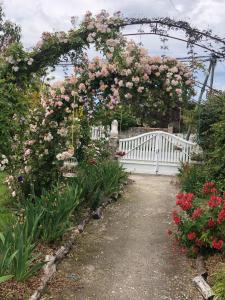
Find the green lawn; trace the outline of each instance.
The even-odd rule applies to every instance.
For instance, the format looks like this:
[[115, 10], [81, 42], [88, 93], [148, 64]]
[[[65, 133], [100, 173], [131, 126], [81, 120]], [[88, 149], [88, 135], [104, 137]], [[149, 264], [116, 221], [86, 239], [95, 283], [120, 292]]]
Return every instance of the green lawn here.
[[6, 185], [4, 184], [5, 176], [6, 176], [4, 172], [0, 172], [0, 231], [1, 231], [3, 227], [7, 225], [7, 223], [11, 220], [12, 216], [11, 212], [10, 211], [8, 207], [7, 209], [8, 200], [9, 202], [9, 197]]

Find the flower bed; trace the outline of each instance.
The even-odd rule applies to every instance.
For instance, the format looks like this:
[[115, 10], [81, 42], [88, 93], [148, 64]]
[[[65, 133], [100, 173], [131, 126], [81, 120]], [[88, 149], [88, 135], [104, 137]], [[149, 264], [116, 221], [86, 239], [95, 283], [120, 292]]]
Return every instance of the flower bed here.
[[177, 200], [176, 201], [177, 209], [173, 211], [173, 222], [177, 225], [177, 229], [174, 233], [176, 238], [181, 245], [185, 247], [186, 251], [190, 254], [195, 254], [199, 252], [206, 253], [225, 250], [225, 193], [218, 190], [214, 182], [206, 182], [197, 197], [192, 193], [181, 193], [176, 196]]

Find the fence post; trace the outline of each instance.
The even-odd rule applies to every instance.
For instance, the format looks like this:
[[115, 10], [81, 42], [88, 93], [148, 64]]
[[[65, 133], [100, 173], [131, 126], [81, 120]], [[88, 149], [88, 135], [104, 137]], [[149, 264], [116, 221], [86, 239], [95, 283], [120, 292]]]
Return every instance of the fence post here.
[[112, 158], [116, 157], [115, 156], [115, 154], [118, 148], [118, 140], [119, 142], [118, 135], [118, 122], [117, 120], [113, 120], [111, 125], [111, 129], [110, 134], [109, 144], [111, 151]]

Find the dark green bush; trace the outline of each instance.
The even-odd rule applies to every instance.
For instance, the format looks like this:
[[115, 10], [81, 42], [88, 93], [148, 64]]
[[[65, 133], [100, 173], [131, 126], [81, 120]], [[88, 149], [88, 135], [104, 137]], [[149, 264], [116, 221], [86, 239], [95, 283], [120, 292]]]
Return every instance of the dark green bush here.
[[89, 206], [94, 209], [102, 203], [104, 197], [108, 197], [115, 193], [119, 191], [121, 184], [126, 180], [127, 176], [123, 169], [117, 161], [110, 161], [106, 160], [93, 165], [89, 164], [82, 165], [78, 173], [78, 177], [75, 180], [75, 182], [79, 183], [81, 187], [83, 192], [82, 194], [86, 201]]
[[25, 217], [30, 224], [32, 224], [36, 218], [37, 215], [41, 213], [39, 220], [37, 229], [35, 233], [35, 240], [39, 239], [45, 242], [50, 243], [61, 239], [66, 231], [70, 224], [70, 217], [81, 201], [81, 192], [80, 188], [76, 185], [69, 185], [61, 191], [57, 188], [49, 192], [44, 193], [41, 197], [37, 197], [32, 200], [28, 201], [25, 206]]
[[44, 263], [36, 261], [39, 256], [32, 254], [36, 246], [34, 243], [34, 236], [36, 233], [38, 227], [38, 223], [40, 219], [42, 212], [40, 212], [34, 218], [32, 224], [26, 217], [22, 220], [18, 220], [15, 226], [10, 226], [4, 233], [0, 233], [0, 275], [5, 281], [13, 277], [18, 281], [24, 281], [30, 277], [40, 269]]
[[195, 194], [197, 194], [204, 183], [208, 180], [208, 176], [206, 168], [201, 164], [192, 164], [194, 165], [188, 164], [182, 164], [181, 168], [180, 166], [178, 177], [180, 182], [181, 188], [181, 190], [187, 192], [191, 192]]

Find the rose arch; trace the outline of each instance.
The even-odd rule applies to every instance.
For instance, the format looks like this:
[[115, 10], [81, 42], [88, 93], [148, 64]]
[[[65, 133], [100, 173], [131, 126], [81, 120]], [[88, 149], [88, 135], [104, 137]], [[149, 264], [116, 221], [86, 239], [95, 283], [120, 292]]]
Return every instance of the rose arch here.
[[[80, 147], [80, 140], [85, 136], [84, 129], [90, 121], [97, 107], [102, 107], [106, 109], [112, 109], [119, 103], [129, 104], [139, 110], [149, 110], [153, 113], [160, 113], [164, 116], [168, 109], [183, 105], [193, 93], [193, 81], [191, 72], [185, 65], [173, 58], [152, 57], [142, 48], [131, 41], [126, 41], [118, 29], [123, 25], [123, 20], [119, 14], [109, 16], [104, 10], [94, 18], [91, 13], [87, 13], [79, 28], [68, 32], [44, 33], [42, 39], [31, 52], [25, 52], [20, 44], [10, 46], [4, 54], [4, 62], [1, 72], [5, 79], [6, 84], [13, 85], [22, 90], [38, 77], [46, 73], [47, 68], [52, 67], [58, 63], [61, 56], [69, 53], [72, 60], [76, 62], [73, 75], [67, 78], [62, 82], [44, 88], [42, 92], [41, 106], [31, 111], [25, 122], [24, 133], [13, 137], [13, 149], [12, 154], [9, 158], [10, 164], [8, 183], [12, 192], [30, 193], [31, 185], [40, 188], [44, 188], [57, 181], [61, 175], [60, 169], [64, 160], [74, 155], [74, 151]], [[103, 58], [98, 57], [89, 61], [83, 52], [90, 43], [94, 43], [95, 47], [103, 54]], [[21, 182], [17, 178], [23, 178], [23, 186]]]

